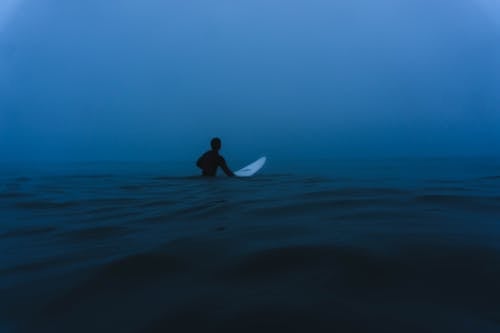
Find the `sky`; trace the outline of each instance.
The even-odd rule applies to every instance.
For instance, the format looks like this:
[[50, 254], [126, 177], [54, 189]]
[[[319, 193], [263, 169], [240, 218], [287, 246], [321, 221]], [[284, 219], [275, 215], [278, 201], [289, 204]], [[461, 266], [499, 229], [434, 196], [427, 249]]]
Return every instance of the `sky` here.
[[77, 1], [41, 0], [2, 0], [0, 6], [0, 160], [85, 161], [115, 160], [122, 161], [191, 160], [206, 150], [211, 136], [221, 136], [225, 156], [251, 160], [263, 154], [273, 158], [416, 157], [500, 155], [500, 1], [494, 0], [337, 0], [171, 0], [99, 0]]

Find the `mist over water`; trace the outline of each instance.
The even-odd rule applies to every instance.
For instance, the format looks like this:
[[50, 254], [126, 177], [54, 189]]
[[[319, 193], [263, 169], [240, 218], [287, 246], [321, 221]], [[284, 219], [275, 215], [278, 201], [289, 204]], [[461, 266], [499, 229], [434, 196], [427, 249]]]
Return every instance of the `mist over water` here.
[[223, 137], [225, 155], [250, 159], [261, 153], [280, 159], [302, 156], [309, 159], [322, 157], [491, 155], [500, 152], [500, 117], [498, 92], [500, 88], [500, 27], [495, 24], [499, 12], [483, 1], [367, 1], [213, 1], [88, 1], [84, 2], [43, 0], [25, 0], [3, 5], [4, 26], [0, 38], [1, 102], [0, 109], [0, 152], [3, 159], [15, 160], [191, 160], [208, 145], [208, 140], [215, 135]]

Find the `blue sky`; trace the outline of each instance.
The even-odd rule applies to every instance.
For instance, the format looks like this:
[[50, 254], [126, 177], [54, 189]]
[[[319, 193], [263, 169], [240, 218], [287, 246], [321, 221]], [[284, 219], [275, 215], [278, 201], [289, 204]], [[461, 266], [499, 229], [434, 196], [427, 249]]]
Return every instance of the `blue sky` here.
[[7, 160], [189, 160], [204, 150], [212, 136], [223, 137], [225, 154], [245, 159], [264, 153], [275, 158], [304, 157], [308, 158], [477, 155], [500, 153], [500, 31], [498, 2], [485, 0], [409, 0], [299, 1], [295, 0], [211, 1], [110, 0], [104, 1], [8, 0], [0, 7], [0, 155]]

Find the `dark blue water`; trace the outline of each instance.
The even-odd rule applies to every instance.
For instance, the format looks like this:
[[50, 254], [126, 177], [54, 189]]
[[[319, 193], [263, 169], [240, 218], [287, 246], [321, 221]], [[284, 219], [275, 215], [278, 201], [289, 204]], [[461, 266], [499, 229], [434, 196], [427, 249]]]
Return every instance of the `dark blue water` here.
[[195, 172], [190, 163], [126, 164], [115, 163], [32, 165], [4, 165], [0, 185], [0, 330], [10, 332], [174, 332], [197, 331], [248, 332], [264, 331], [393, 332], [500, 332], [500, 160], [491, 158], [461, 159], [317, 161], [307, 165], [290, 162], [275, 162], [271, 159], [260, 175], [250, 179], [204, 179], [192, 176]]

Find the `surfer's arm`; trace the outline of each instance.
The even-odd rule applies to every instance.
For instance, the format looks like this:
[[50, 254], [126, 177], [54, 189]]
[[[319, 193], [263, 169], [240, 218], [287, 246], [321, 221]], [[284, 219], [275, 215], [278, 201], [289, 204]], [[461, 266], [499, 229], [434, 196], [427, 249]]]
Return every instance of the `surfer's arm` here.
[[205, 155], [206, 154], [202, 155], [197, 161], [196, 164], [198, 168], [203, 169], [203, 162]]
[[219, 161], [219, 165], [227, 176], [232, 177], [234, 176], [234, 174], [228, 167], [224, 159], [224, 158], [221, 157]]

